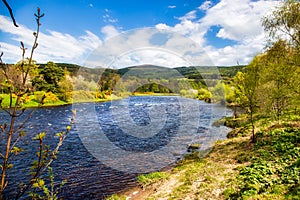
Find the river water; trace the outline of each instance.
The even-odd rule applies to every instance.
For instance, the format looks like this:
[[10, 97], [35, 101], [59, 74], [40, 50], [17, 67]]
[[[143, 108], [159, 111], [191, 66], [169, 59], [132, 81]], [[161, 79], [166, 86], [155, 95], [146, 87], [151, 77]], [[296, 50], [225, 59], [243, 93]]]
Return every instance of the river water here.
[[[26, 135], [18, 144], [25, 151], [13, 158], [14, 167], [9, 170], [7, 177], [9, 183], [5, 193], [6, 197], [13, 198], [19, 183], [29, 181], [30, 165], [35, 158], [38, 147], [38, 142], [31, 140], [34, 135], [42, 131], [47, 133], [46, 141], [53, 149], [59, 139], [54, 137], [55, 133], [63, 131], [70, 122], [72, 111], [76, 109], [76, 122], [60, 150], [58, 157], [52, 164], [57, 187], [62, 180], [68, 180], [59, 192], [61, 198], [68, 199], [102, 199], [114, 193], [120, 192], [130, 187], [136, 186], [136, 177], [140, 174], [160, 170], [177, 162], [187, 151], [187, 145], [194, 143], [200, 143], [200, 150], [208, 150], [215, 141], [225, 138], [229, 129], [223, 126], [219, 127], [212, 126], [213, 121], [232, 114], [231, 110], [221, 106], [200, 101], [173, 96], [149, 96], [145, 97], [132, 97], [116, 101], [100, 103], [83, 103], [65, 106], [44, 108], [37, 109], [24, 128]], [[0, 112], [0, 123], [6, 122], [8, 118], [4, 112]], [[5, 136], [1, 134], [0, 148], [3, 153]], [[23, 116], [18, 119], [19, 124], [32, 110], [27, 110]]]

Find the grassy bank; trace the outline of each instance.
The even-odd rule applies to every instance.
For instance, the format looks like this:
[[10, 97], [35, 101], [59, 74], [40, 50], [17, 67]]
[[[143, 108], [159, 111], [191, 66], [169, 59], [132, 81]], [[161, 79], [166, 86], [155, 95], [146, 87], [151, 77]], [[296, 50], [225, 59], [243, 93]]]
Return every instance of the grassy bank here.
[[[57, 98], [58, 99], [50, 100], [43, 103], [45, 104], [42, 105], [38, 103], [40, 101], [37, 99], [41, 98], [37, 95], [27, 95], [29, 96], [25, 96], [22, 100], [22, 102], [20, 105], [24, 108], [29, 108], [43, 106], [59, 106], [69, 104], [69, 102], [62, 101]], [[2, 104], [1, 104], [3, 108], [8, 108], [10, 104], [10, 95], [6, 94], [0, 94], [0, 99], [2, 99]], [[16, 98], [14, 95], [12, 98], [12, 106], [16, 105], [15, 104]]]
[[109, 199], [124, 199], [129, 196], [132, 199], [267, 199], [299, 199], [300, 195], [300, 119], [299, 115], [290, 114], [285, 116], [279, 121], [274, 121], [269, 118], [256, 116], [255, 127], [256, 125], [256, 143], [251, 142], [251, 136], [250, 125], [244, 117], [238, 119], [226, 118], [227, 125], [235, 126], [235, 129], [229, 134], [230, 138], [223, 141], [216, 142], [212, 150], [204, 158], [197, 152], [187, 155], [176, 167], [169, 172], [159, 172], [153, 175], [143, 175], [139, 177], [141, 188], [136, 188], [119, 196], [115, 195]]
[[[21, 104], [22, 108], [28, 108], [43, 107], [60, 106], [67, 105], [75, 103], [96, 102], [103, 102], [122, 99], [122, 97], [118, 97], [113, 95], [108, 95], [104, 98], [96, 98], [92, 96], [87, 97], [83, 96], [81, 97], [83, 98], [73, 98], [66, 101], [60, 100], [55, 94], [51, 93], [47, 96], [43, 97], [44, 96], [39, 94], [34, 94], [26, 96], [22, 99], [22, 103]], [[10, 96], [7, 94], [0, 94], [0, 96], [2, 108], [8, 108], [10, 104]], [[16, 98], [14, 95], [12, 98], [12, 106], [16, 105], [15, 104]], [[43, 104], [39, 103], [40, 101], [41, 103], [42, 98], [44, 98], [43, 100]]]

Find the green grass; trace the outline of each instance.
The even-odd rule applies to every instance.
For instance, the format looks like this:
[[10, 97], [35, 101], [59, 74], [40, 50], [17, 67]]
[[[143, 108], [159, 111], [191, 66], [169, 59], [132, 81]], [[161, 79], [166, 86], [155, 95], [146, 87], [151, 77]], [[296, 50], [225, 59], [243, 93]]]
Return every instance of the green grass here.
[[[149, 197], [155, 199], [162, 197], [169, 199], [258, 199], [266, 200], [273, 199], [299, 199], [300, 195], [300, 126], [299, 115], [293, 115], [293, 112], [282, 116], [281, 121], [275, 121], [271, 118], [255, 115], [256, 138], [257, 137], [256, 143], [252, 143], [249, 123], [244, 116], [235, 120], [236, 126], [240, 132], [236, 136], [226, 140], [216, 142], [211, 151], [205, 157], [201, 157], [198, 152], [194, 152], [185, 156], [172, 171], [169, 179], [173, 181], [169, 189], [171, 192], [165, 193], [162, 191]], [[177, 179], [175, 183], [173, 179]], [[160, 190], [158, 186], [157, 190]]]
[[[0, 94], [0, 98], [2, 99], [2, 106], [4, 107], [8, 107], [10, 104], [10, 95], [6, 94]], [[12, 106], [13, 105], [15, 104], [15, 98], [13, 98]]]
[[[58, 100], [53, 102], [49, 102], [42, 104], [42, 105], [37, 102], [37, 96], [35, 95], [31, 95], [27, 97], [29, 98], [25, 103], [21, 105], [22, 108], [26, 108], [43, 107], [60, 106], [75, 103], [97, 102], [104, 102], [108, 101], [117, 100], [121, 99], [121, 98], [114, 96], [107, 96], [107, 98], [105, 99], [100, 99], [96, 98], [90, 99], [76, 99], [68, 101], [66, 101]], [[0, 98], [2, 99], [2, 104], [1, 104], [3, 108], [8, 108], [10, 104], [10, 98], [9, 94], [0, 94]], [[16, 98], [13, 98], [12, 101], [12, 106], [14, 107], [16, 100]]]
[[226, 195], [228, 198], [237, 197], [244, 199], [253, 198], [253, 197], [261, 199], [265, 196], [271, 197], [270, 196], [278, 198], [283, 196], [288, 199], [295, 199], [300, 196], [300, 186], [299, 188], [300, 180], [300, 128], [284, 128], [282, 129], [277, 129], [266, 132], [261, 132], [258, 134], [258, 140], [252, 150], [252, 157], [247, 159], [250, 164], [240, 169], [237, 178], [238, 189], [234, 192]]
[[143, 187], [145, 187], [157, 182], [160, 181], [164, 180], [169, 178], [170, 174], [167, 172], [154, 172], [147, 174], [139, 175], [137, 179], [138, 183]]
[[[36, 100], [36, 96], [34, 95], [30, 95], [27, 100], [26, 103], [20, 105], [24, 108], [37, 107], [42, 105], [40, 105]], [[10, 104], [10, 96], [7, 94], [0, 94], [0, 98], [1, 97], [3, 98], [2, 105], [3, 108], [8, 108]], [[58, 106], [67, 104], [68, 103], [60, 100], [59, 101], [46, 103], [41, 106], [44, 106]], [[14, 106], [16, 101], [16, 98], [13, 98], [12, 101], [12, 106]]]
[[107, 200], [126, 200], [126, 197], [117, 195], [118, 194], [115, 194], [107, 198], [105, 199]]
[[[256, 135], [256, 142], [248, 147], [249, 150], [239, 151], [235, 159], [245, 165], [237, 168], [238, 174], [234, 179], [231, 184], [224, 192], [225, 199], [299, 199], [300, 195], [300, 116], [294, 112], [290, 112], [281, 116], [281, 121], [273, 121], [272, 118], [264, 117], [258, 117], [255, 119]], [[240, 133], [234, 136], [239, 137], [243, 135], [241, 132], [247, 132], [249, 128], [247, 122], [243, 121], [238, 127], [246, 126], [245, 130], [240, 129]]]

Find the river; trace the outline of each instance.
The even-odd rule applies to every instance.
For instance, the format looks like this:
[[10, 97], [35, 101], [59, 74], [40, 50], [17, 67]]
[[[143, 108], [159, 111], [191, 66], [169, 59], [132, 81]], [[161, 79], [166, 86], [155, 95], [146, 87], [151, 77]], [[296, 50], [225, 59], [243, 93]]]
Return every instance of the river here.
[[[231, 110], [221, 106], [175, 96], [149, 96], [145, 97], [132, 97], [116, 101], [100, 103], [83, 103], [58, 107], [38, 108], [24, 128], [26, 135], [20, 142], [18, 146], [24, 148], [23, 152], [13, 158], [14, 167], [8, 171], [7, 179], [9, 183], [5, 193], [5, 197], [13, 197], [19, 184], [29, 180], [29, 169], [38, 147], [38, 143], [30, 139], [36, 134], [42, 131], [47, 133], [46, 142], [53, 148], [59, 139], [54, 137], [55, 133], [65, 130], [72, 115], [72, 110], [76, 110], [76, 122], [72, 127], [71, 131], [60, 150], [58, 157], [52, 164], [57, 187], [61, 181], [67, 179], [66, 183], [59, 192], [59, 196], [65, 199], [102, 199], [114, 193], [120, 192], [130, 187], [136, 186], [136, 177], [140, 174], [160, 170], [177, 162], [187, 151], [187, 144], [200, 143], [200, 150], [208, 150], [215, 141], [225, 138], [229, 128], [212, 126], [212, 122], [225, 116], [232, 115]], [[0, 119], [2, 123], [8, 120], [5, 112], [0, 112]], [[4, 135], [0, 134], [1, 140], [0, 147], [2, 153], [4, 148]], [[30, 109], [18, 120], [19, 124], [30, 113]]]

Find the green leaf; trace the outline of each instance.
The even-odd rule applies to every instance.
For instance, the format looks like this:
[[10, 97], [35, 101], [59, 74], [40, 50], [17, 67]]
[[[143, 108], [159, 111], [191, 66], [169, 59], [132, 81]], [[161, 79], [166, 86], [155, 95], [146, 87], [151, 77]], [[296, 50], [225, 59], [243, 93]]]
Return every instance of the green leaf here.
[[67, 183], [67, 179], [64, 179], [61, 183], [61, 187], [65, 185]]
[[19, 153], [24, 151], [24, 149], [20, 148], [19, 148], [15, 146], [14, 148], [13, 146], [13, 150], [12, 148], [11, 153], [14, 153], [16, 155]]
[[57, 133], [55, 136], [60, 137], [60, 138], [65, 134], [62, 132]]
[[24, 137], [26, 134], [26, 132], [22, 131], [21, 130], [19, 136], [22, 137]]
[[45, 183], [43, 179], [39, 179], [38, 181], [38, 185], [41, 187], [42, 187], [46, 184]]
[[7, 169], [9, 169], [13, 168], [14, 165], [12, 164], [8, 164]]
[[44, 132], [42, 132], [38, 134], [32, 139], [35, 140], [43, 140], [46, 135], [46, 133]]
[[38, 188], [39, 187], [38, 183], [35, 183], [31, 186], [34, 188]]

